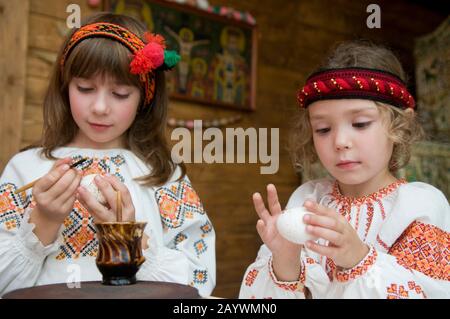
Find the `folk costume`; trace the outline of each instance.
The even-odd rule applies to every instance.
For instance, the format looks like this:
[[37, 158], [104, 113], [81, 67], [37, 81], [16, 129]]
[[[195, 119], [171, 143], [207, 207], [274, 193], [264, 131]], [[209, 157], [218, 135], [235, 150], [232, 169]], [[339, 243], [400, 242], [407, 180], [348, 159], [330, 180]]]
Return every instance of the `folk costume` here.
[[[261, 246], [255, 262], [248, 267], [243, 279], [240, 292], [240, 298], [422, 298], [450, 298], [450, 210], [448, 202], [443, 193], [431, 185], [419, 182], [408, 183], [404, 180], [399, 180], [380, 189], [375, 193], [359, 198], [346, 197], [340, 193], [337, 182], [332, 177], [308, 182], [298, 187], [289, 199], [286, 209], [302, 206], [307, 199], [313, 200], [322, 205], [332, 208], [347, 219], [356, 231], [360, 239], [370, 247], [368, 254], [353, 268], [342, 270], [337, 268], [332, 259], [317, 254], [304, 247], [301, 251], [301, 266], [299, 279], [294, 282], [284, 282], [277, 279], [272, 267], [272, 253], [265, 245]], [[403, 109], [415, 107], [414, 100], [407, 90], [405, 84], [395, 75], [383, 71], [359, 68], [346, 68], [318, 72], [309, 77], [305, 85], [298, 93], [298, 103], [303, 109], [315, 101], [330, 99], [366, 99], [383, 102]], [[318, 239], [318, 244], [327, 245], [326, 240]]]
[[[178, 167], [168, 181], [160, 187], [145, 187], [134, 179], [149, 174], [152, 169], [128, 149], [111, 149], [101, 150], [71, 147], [58, 147], [51, 154], [57, 158], [71, 157], [74, 162], [83, 158], [87, 159], [80, 168], [84, 176], [91, 174], [113, 174], [124, 183], [130, 192], [135, 209], [135, 220], [148, 223], [144, 231], [149, 238], [148, 247], [142, 252], [146, 260], [141, 266], [136, 276], [140, 280], [176, 282], [196, 287], [201, 295], [209, 295], [215, 286], [215, 232], [198, 196], [187, 177], [180, 179], [181, 171]], [[0, 178], [0, 295], [15, 289], [39, 285], [77, 281], [98, 281], [102, 278], [95, 261], [98, 250], [98, 242], [92, 215], [76, 200], [71, 212], [61, 226], [58, 238], [54, 243], [44, 246], [33, 232], [35, 226], [28, 220], [35, 204], [30, 191], [15, 194], [15, 190], [48, 173], [55, 162], [44, 157], [41, 148], [34, 148], [17, 154], [9, 161]], [[154, 96], [155, 80], [153, 71], [159, 68], [168, 69], [174, 66], [179, 59], [176, 53], [165, 50], [164, 40], [161, 36], [148, 34], [145, 42], [124, 27], [110, 23], [94, 23], [82, 27], [74, 33], [65, 48], [60, 67], [63, 74], [66, 59], [70, 59], [70, 50], [85, 38], [104, 37], [118, 41], [127, 47], [134, 56], [129, 71], [139, 75], [145, 87], [145, 105], [151, 105]], [[71, 272], [79, 266], [78, 279]]]

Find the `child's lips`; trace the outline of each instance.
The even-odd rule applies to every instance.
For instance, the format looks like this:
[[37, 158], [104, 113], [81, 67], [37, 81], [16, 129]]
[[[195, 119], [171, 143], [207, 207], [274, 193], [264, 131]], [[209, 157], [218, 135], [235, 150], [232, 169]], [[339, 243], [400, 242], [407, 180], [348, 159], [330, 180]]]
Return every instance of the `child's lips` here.
[[358, 161], [341, 161], [336, 165], [338, 168], [345, 169], [350, 169], [355, 167], [362, 163]]
[[96, 123], [89, 123], [90, 127], [97, 131], [102, 132], [106, 130], [111, 127], [113, 126], [111, 125]]

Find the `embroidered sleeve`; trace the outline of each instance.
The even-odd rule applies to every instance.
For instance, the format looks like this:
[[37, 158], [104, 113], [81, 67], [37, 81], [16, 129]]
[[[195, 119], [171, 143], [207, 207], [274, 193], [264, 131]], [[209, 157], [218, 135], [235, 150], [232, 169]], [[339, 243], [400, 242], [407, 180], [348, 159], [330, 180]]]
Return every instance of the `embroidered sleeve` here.
[[377, 257], [377, 253], [375, 249], [371, 246], [368, 253], [357, 265], [350, 269], [346, 270], [337, 270], [335, 276], [338, 282], [344, 282], [355, 279], [365, 274], [368, 270], [375, 262]]
[[269, 274], [274, 284], [278, 287], [285, 290], [290, 291], [298, 291], [304, 292], [305, 274], [305, 268], [304, 263], [300, 268], [300, 272], [299, 279], [296, 281], [291, 282], [281, 281], [278, 280], [274, 272], [273, 267], [272, 258], [270, 258], [269, 261], [268, 266], [269, 270]]
[[186, 177], [181, 180], [159, 188], [155, 192], [156, 200], [159, 208], [161, 221], [163, 226], [164, 235], [164, 243], [172, 252], [182, 256], [187, 260], [188, 274], [187, 283], [199, 289], [199, 291], [209, 295], [215, 285], [215, 233], [212, 225], [197, 194], [193, 188], [188, 178]]
[[387, 253], [371, 248], [367, 256], [354, 268], [344, 271], [336, 271], [335, 280], [344, 284], [341, 292], [336, 286], [332, 291], [333, 297], [345, 296], [351, 298], [384, 298], [391, 299], [430, 298], [450, 298], [450, 280], [449, 233], [435, 226], [414, 220], [389, 249]]
[[408, 269], [415, 270], [435, 279], [450, 281], [450, 234], [435, 226], [423, 223], [419, 221], [414, 221], [403, 233], [399, 239], [395, 242], [389, 250], [389, 254], [396, 257], [398, 263]]
[[20, 226], [23, 215], [25, 209], [28, 205], [30, 201], [24, 193], [15, 194], [15, 192], [18, 187], [13, 183], [9, 182], [5, 182], [0, 185], [0, 224], [5, 230], [10, 231], [16, 230]]
[[264, 244], [259, 251], [256, 260], [248, 267], [243, 279], [240, 290], [239, 298], [248, 299], [266, 299], [291, 298], [304, 299], [305, 297], [304, 289], [305, 277], [305, 271], [302, 269], [298, 281], [289, 282], [279, 281], [274, 274], [272, 266], [272, 256], [270, 251]]
[[9, 291], [34, 285], [40, 273], [44, 259], [56, 249], [56, 244], [52, 244], [45, 247], [42, 244], [33, 232], [34, 226], [28, 222], [31, 211], [30, 198], [23, 193], [15, 194], [16, 189], [24, 185], [24, 183], [14, 162], [10, 161], [6, 167], [0, 179], [0, 296]]

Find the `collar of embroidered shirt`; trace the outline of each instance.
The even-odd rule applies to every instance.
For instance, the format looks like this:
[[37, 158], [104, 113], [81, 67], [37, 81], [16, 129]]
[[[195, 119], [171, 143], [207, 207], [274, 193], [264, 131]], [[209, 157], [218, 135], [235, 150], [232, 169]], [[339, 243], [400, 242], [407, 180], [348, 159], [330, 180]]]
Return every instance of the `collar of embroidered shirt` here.
[[381, 188], [375, 192], [365, 196], [359, 197], [349, 197], [341, 194], [338, 184], [337, 180], [335, 181], [333, 186], [333, 190], [331, 194], [338, 202], [342, 202], [358, 204], [362, 204], [366, 202], [370, 202], [374, 201], [379, 200], [396, 190], [400, 185], [407, 184], [407, 181], [404, 179], [400, 179], [386, 186]]

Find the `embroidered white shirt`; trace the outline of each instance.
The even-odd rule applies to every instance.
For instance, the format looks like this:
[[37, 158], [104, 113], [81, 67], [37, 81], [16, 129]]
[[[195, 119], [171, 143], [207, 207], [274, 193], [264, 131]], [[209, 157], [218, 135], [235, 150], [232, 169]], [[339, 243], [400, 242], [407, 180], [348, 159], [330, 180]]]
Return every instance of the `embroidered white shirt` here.
[[[301, 206], [309, 198], [321, 204], [335, 209], [337, 213], [343, 215], [356, 230], [361, 240], [369, 245], [370, 251], [358, 265], [347, 271], [337, 271], [336, 266], [331, 259], [321, 256], [305, 248], [301, 252], [301, 273], [298, 282], [284, 282], [278, 281], [272, 269], [270, 250], [263, 244], [260, 249], [255, 262], [247, 268], [240, 290], [240, 298], [305, 298], [305, 286], [309, 291], [312, 298], [450, 298], [450, 211], [449, 204], [442, 192], [430, 185], [419, 182], [408, 183], [404, 180], [396, 182], [368, 196], [361, 198], [351, 198], [341, 195], [336, 182], [330, 179], [322, 179], [305, 183], [292, 194], [286, 208]], [[327, 244], [323, 239], [318, 239], [319, 244]]]
[[[164, 281], [184, 284], [196, 287], [201, 295], [210, 295], [215, 285], [216, 270], [215, 259], [215, 233], [213, 227], [187, 177], [179, 181], [180, 169], [178, 168], [169, 181], [161, 187], [144, 187], [133, 179], [150, 173], [149, 167], [130, 151], [123, 149], [98, 150], [64, 147], [54, 150], [53, 155], [58, 158], [71, 157], [75, 160], [87, 157], [87, 161], [82, 164], [84, 176], [92, 173], [116, 175], [129, 189], [135, 208], [135, 220], [148, 222], [144, 231], [149, 237], [149, 248], [142, 251], [146, 260], [141, 266], [137, 274], [137, 280]], [[98, 243], [92, 217], [77, 200], [70, 214], [61, 226], [59, 237], [54, 243], [44, 247], [33, 231], [34, 225], [28, 222], [30, 213], [34, 204], [29, 189], [26, 196], [14, 194], [15, 190], [49, 172], [54, 162], [41, 156], [38, 148], [18, 153], [9, 161], [0, 178], [0, 296], [11, 290], [38, 285], [69, 282], [76, 279], [74, 269], [79, 269], [80, 281], [101, 281], [101, 275], [96, 266], [95, 261], [98, 248]]]

